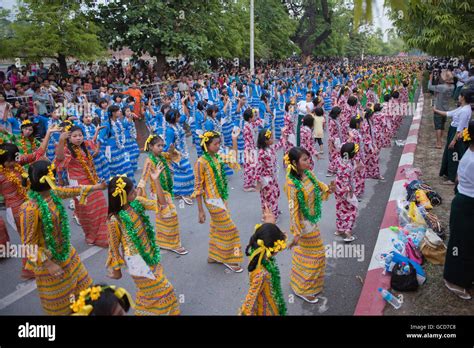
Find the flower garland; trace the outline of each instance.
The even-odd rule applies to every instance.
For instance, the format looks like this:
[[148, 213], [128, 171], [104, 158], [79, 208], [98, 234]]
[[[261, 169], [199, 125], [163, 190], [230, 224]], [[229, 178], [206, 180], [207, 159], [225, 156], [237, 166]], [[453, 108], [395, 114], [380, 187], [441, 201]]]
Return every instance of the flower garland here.
[[139, 201], [135, 200], [130, 203], [130, 207], [137, 213], [145, 225], [145, 229], [150, 245], [151, 252], [147, 252], [144, 245], [141, 243], [140, 238], [129, 213], [125, 210], [121, 210], [118, 215], [125, 225], [127, 235], [128, 235], [141, 256], [147, 264], [149, 266], [154, 266], [160, 262], [160, 249], [156, 242], [156, 235], [148, 217], [144, 212], [144, 207]]
[[71, 249], [70, 240], [70, 231], [69, 218], [60, 198], [55, 195], [53, 191], [50, 191], [51, 198], [59, 212], [61, 228], [61, 251], [58, 251], [58, 244], [55, 239], [53, 234], [54, 228], [51, 212], [45, 199], [37, 192], [33, 191], [29, 191], [29, 196], [31, 200], [36, 200], [39, 208], [40, 215], [43, 225], [44, 240], [48, 249], [51, 253], [53, 259], [62, 262], [66, 261], [69, 257]]
[[319, 185], [316, 179], [313, 175], [309, 170], [303, 171], [312, 183], [314, 187], [314, 212], [312, 215], [305, 199], [304, 194], [303, 186], [302, 182], [291, 174], [288, 175], [294, 184], [297, 190], [297, 197], [299, 205], [305, 219], [309, 221], [314, 224], [318, 223], [321, 218], [321, 205], [322, 203], [320, 190]]
[[21, 177], [28, 177], [23, 167], [19, 164], [15, 162], [13, 170], [5, 170], [4, 166], [0, 164], [0, 172], [5, 178], [8, 181], [15, 185], [17, 193], [21, 196], [23, 200], [27, 200], [27, 191], [28, 193], [30, 183], [28, 182], [26, 187], [23, 186], [21, 181], [17, 174], [20, 174]]
[[[33, 141], [30, 139], [28, 139], [22, 135], [20, 138], [20, 142], [23, 154], [27, 154], [34, 153], [36, 149], [36, 141], [34, 138]], [[26, 141], [27, 140], [30, 142], [30, 150], [28, 150], [28, 147]]]
[[[120, 122], [119, 120], [115, 121], [112, 121], [112, 127], [113, 129], [116, 142], [119, 149], [123, 149], [126, 141], [123, 126]], [[120, 126], [117, 125], [120, 124]], [[119, 129], [120, 127], [120, 131]]]
[[214, 156], [217, 160], [220, 167], [220, 174], [219, 174], [214, 160], [208, 152], [204, 152], [203, 156], [208, 162], [214, 174], [216, 184], [219, 194], [225, 202], [228, 198], [228, 186], [227, 177], [225, 171], [224, 164], [221, 160], [219, 155], [217, 154]]
[[159, 177], [161, 186], [163, 190], [168, 192], [170, 193], [172, 197], [174, 197], [173, 188], [173, 180], [170, 169], [168, 165], [167, 161], [162, 154], [158, 155], [158, 158], [151, 153], [149, 153], [149, 157], [152, 162], [156, 167], [159, 161], [163, 164], [165, 171], [161, 173]]
[[80, 163], [81, 166], [85, 172], [89, 180], [91, 185], [96, 185], [99, 181], [99, 179], [96, 173], [92, 158], [89, 152], [87, 155], [87, 158], [89, 163], [86, 163], [85, 157], [79, 146], [73, 146], [73, 147], [76, 157], [76, 158]]
[[[286, 316], [287, 312], [286, 304], [284, 300], [283, 292], [281, 286], [281, 280], [279, 268], [274, 257], [272, 256], [267, 259], [265, 258], [262, 260], [262, 264], [271, 276], [271, 290], [272, 296], [274, 300], [277, 305], [279, 314], [281, 316]], [[254, 250], [251, 247], [250, 254], [252, 254]]]

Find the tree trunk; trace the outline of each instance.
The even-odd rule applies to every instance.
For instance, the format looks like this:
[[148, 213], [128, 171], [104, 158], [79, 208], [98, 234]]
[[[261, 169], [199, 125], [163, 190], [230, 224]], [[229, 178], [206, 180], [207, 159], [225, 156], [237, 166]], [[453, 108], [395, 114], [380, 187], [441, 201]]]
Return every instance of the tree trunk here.
[[66, 56], [62, 54], [58, 54], [57, 58], [59, 65], [60, 72], [63, 77], [65, 77], [68, 75], [68, 71], [66, 59]]
[[166, 56], [163, 54], [161, 52], [159, 48], [157, 48], [154, 55], [157, 60], [156, 64], [155, 65], [155, 69], [161, 78], [168, 65], [166, 60]]

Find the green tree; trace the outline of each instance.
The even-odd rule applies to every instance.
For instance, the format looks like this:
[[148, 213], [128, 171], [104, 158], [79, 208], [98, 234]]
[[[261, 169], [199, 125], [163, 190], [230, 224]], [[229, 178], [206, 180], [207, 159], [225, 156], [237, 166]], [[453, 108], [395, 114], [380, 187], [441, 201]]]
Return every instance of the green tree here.
[[21, 57], [28, 61], [36, 61], [46, 58], [57, 59], [62, 74], [67, 74], [66, 58], [71, 57], [86, 60], [98, 58], [104, 55], [105, 51], [97, 36], [98, 28], [95, 24], [89, 21], [82, 11], [79, 2], [74, 0], [48, 1], [22, 0], [16, 20], [8, 25], [9, 34], [0, 38], [0, 57], [5, 58]]
[[391, 11], [391, 18], [393, 19], [399, 35], [406, 43], [409, 48], [418, 48], [431, 55], [446, 56], [464, 56], [470, 58], [474, 58], [474, 6], [472, 1], [430, 0], [431, 1], [421, 2], [417, 1], [410, 3], [405, 12], [401, 12]]

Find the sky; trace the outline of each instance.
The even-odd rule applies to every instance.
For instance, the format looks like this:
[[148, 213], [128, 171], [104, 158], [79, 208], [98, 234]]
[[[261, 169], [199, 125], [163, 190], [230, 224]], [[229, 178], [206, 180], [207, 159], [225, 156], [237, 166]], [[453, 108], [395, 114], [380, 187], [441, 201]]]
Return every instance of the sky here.
[[[380, 27], [384, 33], [384, 40], [387, 41], [387, 35], [386, 30], [392, 28], [392, 24], [386, 13], [387, 9], [383, 9], [384, 0], [375, 0], [375, 3], [373, 15], [373, 23], [375, 27]], [[17, 0], [1, 0], [1, 6], [5, 8], [10, 9], [16, 4]]]

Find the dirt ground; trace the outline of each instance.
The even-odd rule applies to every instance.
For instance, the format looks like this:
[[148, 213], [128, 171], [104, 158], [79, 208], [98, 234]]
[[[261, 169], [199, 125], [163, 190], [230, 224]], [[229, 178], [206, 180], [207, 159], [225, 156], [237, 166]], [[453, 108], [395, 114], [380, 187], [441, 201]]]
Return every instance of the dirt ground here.
[[[443, 265], [434, 265], [426, 261], [424, 262], [423, 267], [427, 275], [427, 282], [415, 292], [411, 293], [407, 292], [403, 293], [404, 303], [398, 311], [389, 305], [386, 306], [384, 314], [387, 315], [474, 315], [474, 301], [468, 301], [460, 299], [445, 288], [443, 281]], [[443, 202], [440, 206], [434, 208], [432, 212], [436, 214], [445, 227], [449, 239], [449, 219], [451, 202], [454, 197], [453, 186], [441, 185], [442, 180], [439, 176], [439, 172], [443, 150], [435, 148], [435, 135], [431, 102], [431, 94], [425, 92], [423, 113], [414, 162], [414, 167], [421, 169], [422, 175], [421, 179], [430, 185], [442, 196]], [[453, 108], [456, 107], [453, 100]], [[450, 124], [447, 121], [446, 126]], [[394, 291], [393, 294], [399, 294]], [[445, 242], [447, 245], [447, 238]]]

